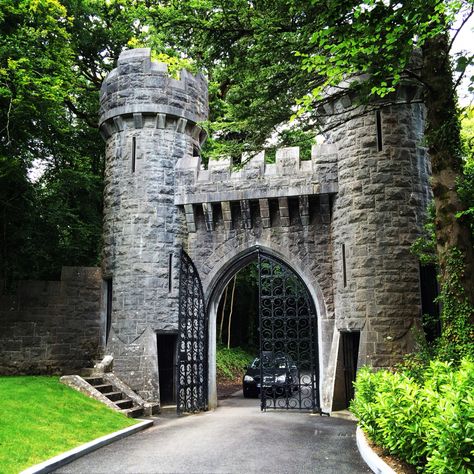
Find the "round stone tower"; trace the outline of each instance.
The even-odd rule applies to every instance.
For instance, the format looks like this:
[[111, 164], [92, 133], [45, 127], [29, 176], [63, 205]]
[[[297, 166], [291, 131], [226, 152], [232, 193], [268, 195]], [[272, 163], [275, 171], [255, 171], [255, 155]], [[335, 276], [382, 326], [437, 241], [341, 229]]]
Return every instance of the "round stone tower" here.
[[208, 118], [208, 92], [206, 79], [200, 74], [195, 76], [183, 70], [178, 81], [170, 77], [165, 64], [151, 62], [150, 49], [132, 49], [121, 54], [116, 68], [104, 80], [100, 94], [100, 130], [106, 142], [106, 160], [104, 202], [104, 231], [103, 274], [108, 283], [109, 329], [106, 353], [114, 355], [114, 371], [147, 400], [158, 400], [158, 370], [157, 333], [172, 334], [178, 330], [178, 280], [179, 251], [185, 236], [185, 223], [174, 202], [175, 166], [179, 159], [198, 154], [206, 135], [198, 124]]
[[429, 159], [422, 143], [424, 120], [424, 107], [419, 103], [407, 101], [408, 95], [413, 96], [413, 88], [400, 88], [394, 105], [383, 107], [360, 116], [360, 109], [353, 113], [353, 118], [331, 134], [331, 140], [338, 148], [338, 180], [339, 190], [333, 206], [333, 262], [336, 327], [341, 333], [360, 332], [359, 366], [366, 364], [381, 367], [393, 365], [409, 350], [412, 342], [411, 328], [421, 313], [421, 306], [418, 258], [410, 252], [411, 245], [421, 234], [430, 195], [429, 176]]

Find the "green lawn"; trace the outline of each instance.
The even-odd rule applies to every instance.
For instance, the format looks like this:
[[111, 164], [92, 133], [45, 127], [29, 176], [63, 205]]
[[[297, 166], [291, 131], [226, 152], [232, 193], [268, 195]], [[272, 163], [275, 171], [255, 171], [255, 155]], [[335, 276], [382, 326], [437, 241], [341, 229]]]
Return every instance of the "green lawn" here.
[[60, 383], [58, 377], [30, 376], [0, 376], [0, 474], [17, 473], [24, 469], [70, 449], [104, 435], [132, 425], [137, 422]]

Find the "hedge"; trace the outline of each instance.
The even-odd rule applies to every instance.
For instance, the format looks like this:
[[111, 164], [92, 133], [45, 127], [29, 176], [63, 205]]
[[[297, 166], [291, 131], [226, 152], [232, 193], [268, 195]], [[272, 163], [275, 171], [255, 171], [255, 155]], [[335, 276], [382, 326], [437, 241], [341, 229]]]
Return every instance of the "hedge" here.
[[366, 367], [359, 370], [355, 384], [355, 397], [351, 405], [351, 409], [358, 419], [361, 427], [370, 439], [389, 453], [398, 457], [415, 466], [419, 472], [469, 474], [474, 474], [474, 361], [465, 358], [456, 369], [448, 363], [437, 361], [432, 361], [424, 374], [423, 380], [417, 381], [404, 372], [390, 372], [386, 370], [375, 372]]

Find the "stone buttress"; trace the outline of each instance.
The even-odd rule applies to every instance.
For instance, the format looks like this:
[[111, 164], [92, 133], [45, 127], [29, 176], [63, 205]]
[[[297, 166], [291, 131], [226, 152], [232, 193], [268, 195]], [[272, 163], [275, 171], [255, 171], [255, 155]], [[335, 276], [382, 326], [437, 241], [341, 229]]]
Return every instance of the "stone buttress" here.
[[116, 68], [106, 78], [100, 91], [100, 130], [106, 142], [103, 275], [113, 284], [111, 326], [106, 352], [114, 355], [114, 371], [146, 399], [159, 399], [156, 331], [178, 331], [178, 272], [179, 252], [185, 231], [184, 218], [174, 203], [175, 165], [179, 159], [198, 153], [205, 135], [197, 123], [206, 120], [208, 115], [207, 82], [202, 75], [194, 76], [183, 70], [178, 81], [170, 77], [164, 64], [151, 62], [149, 49], [133, 49], [121, 54]]

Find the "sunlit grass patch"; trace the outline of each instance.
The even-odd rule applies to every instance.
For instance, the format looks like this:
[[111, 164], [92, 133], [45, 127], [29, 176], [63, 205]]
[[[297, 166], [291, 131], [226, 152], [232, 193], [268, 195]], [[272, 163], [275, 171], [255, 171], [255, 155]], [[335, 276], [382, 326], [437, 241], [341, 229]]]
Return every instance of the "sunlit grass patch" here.
[[0, 399], [2, 403], [2, 411], [0, 417], [0, 474], [17, 473], [26, 468], [99, 437], [135, 424], [137, 420], [132, 420], [94, 400], [60, 383], [58, 377], [30, 376], [1, 376], [0, 381]]

